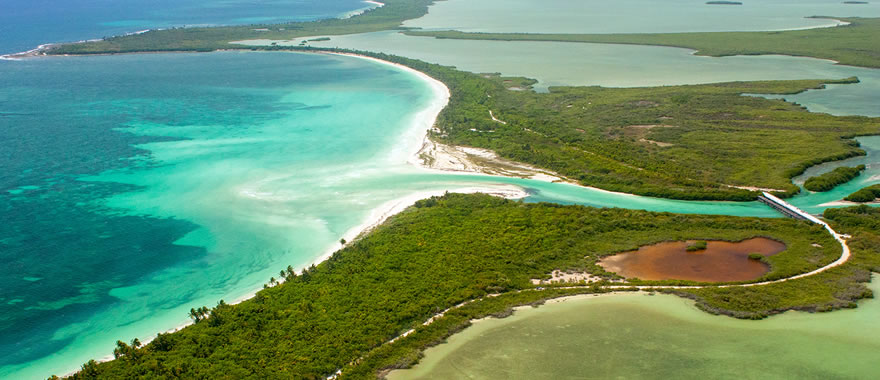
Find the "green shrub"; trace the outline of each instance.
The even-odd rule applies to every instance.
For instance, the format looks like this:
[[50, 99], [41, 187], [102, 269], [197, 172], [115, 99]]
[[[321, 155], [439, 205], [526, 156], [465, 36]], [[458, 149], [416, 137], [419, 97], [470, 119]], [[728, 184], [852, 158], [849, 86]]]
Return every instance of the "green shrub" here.
[[817, 176], [811, 177], [805, 182], [804, 187], [808, 190], [816, 192], [823, 192], [828, 191], [841, 184], [848, 182], [860, 175], [861, 171], [865, 170], [865, 165], [860, 165], [856, 167], [839, 167], [830, 172]]
[[692, 252], [705, 250], [706, 249], [708, 244], [707, 241], [698, 241], [696, 242], [688, 245], [686, 249], [687, 252]]
[[847, 196], [844, 200], [854, 202], [863, 203], [867, 202], [871, 202], [880, 197], [880, 185], [874, 185], [859, 190]]
[[[488, 303], [473, 303], [478, 310], [462, 319], [461, 324], [474, 317], [502, 312], [511, 306], [560, 295], [571, 290], [522, 291], [535, 288], [530, 279], [541, 278], [557, 269], [585, 270], [602, 275], [594, 263], [602, 257], [643, 245], [698, 238], [737, 241], [757, 236], [770, 236], [784, 241], [789, 248], [786, 254], [773, 256], [773, 270], [763, 279], [775, 279], [810, 270], [818, 263], [832, 262], [840, 254], [831, 237], [822, 229], [804, 228], [804, 222], [788, 219], [768, 219], [662, 213], [621, 209], [603, 209], [542, 203], [522, 203], [484, 195], [450, 194], [405, 210], [320, 263], [295, 276], [284, 270], [285, 282], [260, 291], [251, 299], [233, 306], [220, 302], [215, 308], [201, 307], [191, 310], [200, 321], [173, 333], [163, 334], [143, 347], [137, 342], [116, 344], [120, 360], [97, 364], [86, 364], [72, 379], [201, 378], [212, 379], [271, 378], [319, 379], [330, 375], [411, 328], [421, 329], [425, 320], [447, 308], [494, 293], [505, 293], [510, 298], [490, 297]], [[809, 245], [817, 241], [827, 248], [816, 250]], [[579, 292], [599, 291], [585, 286]], [[404, 353], [417, 355], [418, 350]]]

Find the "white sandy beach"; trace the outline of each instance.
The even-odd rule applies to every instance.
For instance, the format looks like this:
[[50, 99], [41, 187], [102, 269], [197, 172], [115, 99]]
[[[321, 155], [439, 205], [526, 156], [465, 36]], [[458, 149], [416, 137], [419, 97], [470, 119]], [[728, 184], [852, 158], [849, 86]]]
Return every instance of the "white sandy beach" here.
[[839, 207], [848, 206], [869, 205], [880, 205], [880, 201], [867, 202], [861, 203], [847, 201], [843, 200], [828, 202], [819, 205], [819, 207]]
[[368, 7], [348, 12], [340, 16], [341, 19], [346, 19], [363, 14], [364, 13], [369, 10], [379, 8], [384, 6], [385, 4], [377, 1], [369, 0], [361, 1], [367, 4], [374, 5], [374, 7]]
[[[435, 196], [441, 196], [447, 192], [468, 194], [475, 193], [484, 193], [509, 199], [520, 199], [528, 195], [524, 189], [511, 185], [498, 185], [481, 187], [466, 187], [419, 192], [387, 202], [372, 210], [367, 218], [360, 225], [350, 228], [342, 237], [347, 242], [352, 242], [420, 200]], [[406, 143], [403, 148], [391, 153], [402, 160], [416, 156], [422, 144], [427, 138], [428, 129], [432, 128], [439, 114], [448, 102], [450, 94], [448, 88], [441, 82], [423, 73], [402, 65], [370, 57], [353, 54], [336, 53], [331, 54], [351, 57], [368, 60], [384, 65], [388, 65], [415, 75], [429, 84], [432, 90], [433, 100], [427, 107], [415, 114], [411, 121], [412, 125], [404, 137]], [[327, 260], [333, 253], [344, 247], [339, 241], [328, 248], [309, 265], [304, 265], [300, 270]], [[238, 304], [254, 297], [261, 288], [246, 294], [228, 303], [233, 305]], [[168, 333], [178, 331], [192, 324], [192, 322], [187, 322], [164, 332]], [[109, 361], [115, 359], [111, 354], [99, 359], [100, 362]], [[144, 345], [153, 340], [156, 336], [152, 336], [141, 339]], [[283, 279], [279, 279], [278, 284], [283, 283]], [[65, 375], [73, 375], [73, 371]]]

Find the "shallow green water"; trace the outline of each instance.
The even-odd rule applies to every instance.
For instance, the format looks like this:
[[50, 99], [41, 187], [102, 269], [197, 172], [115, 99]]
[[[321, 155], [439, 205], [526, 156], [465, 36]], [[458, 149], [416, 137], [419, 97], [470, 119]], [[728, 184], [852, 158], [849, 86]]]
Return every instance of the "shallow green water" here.
[[[872, 300], [861, 301], [857, 310], [844, 310], [821, 314], [790, 312], [761, 321], [750, 321], [710, 315], [695, 308], [693, 302], [669, 295], [624, 294], [573, 299], [536, 308], [521, 309], [508, 318], [483, 320], [449, 338], [448, 342], [429, 349], [419, 364], [412, 369], [392, 372], [388, 379], [487, 379], [510, 378], [553, 379], [727, 378], [750, 379], [792, 378], [818, 379], [876, 378], [880, 352], [880, 302]], [[880, 291], [876, 276], [870, 287], [875, 292]]]
[[849, 5], [838, 1], [816, 0], [775, 0], [745, 1], [739, 6], [706, 5], [704, 0], [664, 0], [661, 4], [654, 0], [546, 0], [538, 2], [530, 0], [449, 0], [439, 2], [430, 8], [429, 14], [419, 19], [407, 21], [404, 26], [431, 29], [452, 29], [476, 32], [584, 33], [640, 33], [714, 31], [746, 31], [791, 29], [834, 25], [834, 21], [804, 18], [816, 15], [874, 17], [880, 16], [880, 4], [872, 0], [869, 4]]
[[[287, 265], [308, 266], [351, 229], [369, 219], [372, 210], [389, 201], [427, 191], [512, 185], [529, 191], [529, 200], [679, 212], [777, 217], [777, 213], [758, 203], [684, 202], [630, 196], [560, 184], [482, 176], [438, 174], [408, 166], [405, 159], [419, 144], [411, 119], [432, 100], [426, 84], [408, 73], [358, 59], [298, 54], [220, 53], [193, 55], [172, 54], [32, 60], [0, 63], [0, 135], [6, 143], [0, 160], [0, 255], [6, 264], [0, 273], [0, 377], [40, 378], [76, 368], [81, 362], [109, 354], [116, 339], [147, 338], [187, 321], [188, 308], [245, 297]], [[474, 70], [537, 77], [546, 85], [567, 83], [618, 86], [695, 83], [731, 80], [861, 76], [864, 82], [856, 86], [838, 86], [793, 97], [813, 109], [842, 114], [878, 114], [875, 71], [834, 66], [824, 61], [783, 57], [736, 57], [717, 59], [693, 56], [681, 49], [603, 45], [445, 41], [383, 33], [332, 38], [327, 44], [392, 52]], [[797, 204], [815, 212], [829, 194], [798, 197]], [[879, 162], [880, 139], [864, 139], [871, 148], [868, 162]], [[872, 173], [859, 180], [880, 182]]]
[[[693, 55], [690, 49], [646, 46], [549, 42], [453, 40], [406, 36], [395, 32], [378, 32], [365, 34], [331, 37], [330, 41], [313, 43], [317, 46], [349, 48], [384, 52], [457, 67], [462, 70], [480, 73], [501, 73], [508, 76], [523, 76], [540, 80], [535, 89], [544, 91], [551, 86], [573, 86], [596, 85], [611, 87], [632, 87], [695, 84], [735, 81], [813, 79], [836, 79], [858, 76], [862, 83], [847, 85], [830, 85], [828, 89], [783, 97], [789, 100], [800, 103], [814, 111], [843, 115], [880, 116], [880, 70], [838, 65], [826, 60], [781, 56], [739, 56], [718, 58]], [[253, 44], [269, 44], [265, 41], [254, 41]]]
[[109, 354], [116, 339], [146, 338], [186, 322], [188, 308], [245, 297], [287, 265], [307, 266], [384, 202], [414, 193], [433, 183], [406, 184], [407, 177], [398, 177], [418, 139], [412, 137], [412, 118], [434, 98], [418, 77], [384, 65], [346, 57], [298, 54], [218, 53], [193, 55], [171, 54], [42, 59], [0, 63], [0, 132], [6, 144], [0, 158], [0, 254], [5, 264], [0, 271], [0, 377], [40, 378], [74, 369], [82, 362]]
[[[201, 55], [151, 55], [30, 60], [22, 62], [0, 62], [5, 81], [0, 94], [3, 129], [13, 143], [3, 158], [4, 219], [0, 239], [7, 264], [0, 277], [5, 291], [0, 302], [4, 324], [0, 376], [38, 377], [69, 371], [88, 359], [109, 354], [116, 339], [145, 338], [185, 322], [188, 308], [244, 297], [287, 265], [307, 266], [351, 229], [368, 219], [371, 211], [386, 202], [426, 191], [512, 185], [529, 190], [530, 200], [679, 212], [778, 217], [771, 209], [756, 203], [690, 202], [645, 198], [536, 181], [480, 176], [439, 174], [408, 166], [405, 159], [419, 144], [411, 119], [432, 100], [426, 84], [414, 76], [389, 67], [352, 58], [280, 53], [218, 53]], [[816, 205], [808, 196], [799, 200]]]
[[758, 203], [688, 202], [646, 198], [536, 181], [472, 175], [451, 175], [418, 169], [405, 163], [420, 143], [412, 118], [434, 100], [426, 84], [415, 76], [390, 67], [355, 58], [306, 54], [228, 52], [193, 55], [172, 54], [42, 59], [1, 63], [0, 129], [7, 144], [2, 160], [0, 249], [5, 265], [0, 271], [3, 293], [0, 297], [0, 377], [42, 377], [76, 368], [80, 363], [109, 354], [116, 339], [146, 338], [186, 322], [189, 308], [247, 296], [288, 264], [300, 268], [313, 262], [354, 227], [370, 219], [372, 211], [387, 202], [427, 191], [513, 186], [528, 190], [531, 200], [682, 212], [762, 216], [779, 216]]
[[853, 167], [860, 165], [866, 165], [866, 169], [862, 172], [860, 176], [827, 192], [819, 193], [813, 193], [803, 189], [802, 193], [790, 200], [791, 203], [811, 212], [818, 212], [822, 208], [827, 207], [826, 203], [838, 201], [860, 189], [880, 182], [880, 136], [869, 136], [856, 138], [861, 144], [861, 148], [867, 152], [867, 156], [860, 156], [845, 160], [826, 163], [809, 168], [803, 175], [793, 178], [793, 182], [801, 186], [810, 177], [822, 174], [833, 170], [838, 167], [845, 166]]

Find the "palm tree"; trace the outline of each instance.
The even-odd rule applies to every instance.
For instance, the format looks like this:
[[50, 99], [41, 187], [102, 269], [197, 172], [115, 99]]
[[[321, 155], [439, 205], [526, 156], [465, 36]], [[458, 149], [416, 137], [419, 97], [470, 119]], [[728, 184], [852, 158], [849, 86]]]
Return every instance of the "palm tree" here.
[[119, 358], [124, 356], [129, 353], [130, 349], [130, 347], [124, 342], [120, 340], [118, 340], [116, 344], [116, 347], [113, 352], [114, 358], [119, 359]]
[[97, 377], [98, 373], [98, 363], [94, 360], [90, 360], [82, 365], [80, 374], [88, 378], [92, 378]]

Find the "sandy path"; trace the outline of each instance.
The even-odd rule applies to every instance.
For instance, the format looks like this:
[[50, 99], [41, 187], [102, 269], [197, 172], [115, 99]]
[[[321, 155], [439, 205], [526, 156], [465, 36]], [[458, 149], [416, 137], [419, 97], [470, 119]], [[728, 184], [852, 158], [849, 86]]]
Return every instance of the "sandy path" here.
[[[813, 276], [844, 264], [851, 258], [851, 251], [846, 241], [847, 235], [837, 233], [830, 225], [813, 217], [810, 221], [824, 226], [829, 233], [838, 241], [842, 248], [841, 255], [837, 260], [813, 271], [776, 280], [745, 284], [713, 285], [675, 286], [664, 285], [656, 286], [608, 285], [600, 286], [601, 289], [612, 290], [622, 290], [637, 289], [641, 291], [652, 291], [666, 289], [693, 289], [718, 288], [753, 287], [780, 283]], [[490, 294], [483, 297], [463, 302], [434, 315], [425, 321], [421, 326], [428, 326], [451, 311], [484, 299], [496, 297], [502, 294]], [[411, 329], [384, 343], [379, 347], [391, 344], [414, 333], [416, 329]], [[554, 287], [551, 289], [586, 289], [585, 285], [578, 286]], [[533, 291], [543, 291], [538, 288], [515, 290], [511, 294]], [[326, 379], [330, 380], [337, 379], [342, 373], [342, 368]], [[557, 298], [555, 302], [561, 302], [566, 299], [585, 295], [567, 296]], [[353, 365], [358, 363], [361, 358], [350, 363]], [[783, 201], [783, 203], [799, 211], [798, 209]]]

